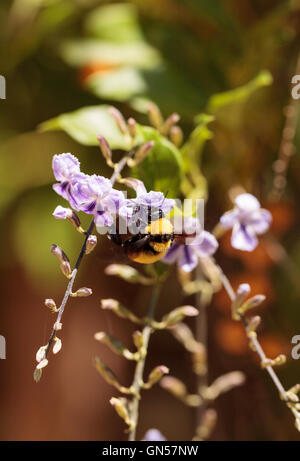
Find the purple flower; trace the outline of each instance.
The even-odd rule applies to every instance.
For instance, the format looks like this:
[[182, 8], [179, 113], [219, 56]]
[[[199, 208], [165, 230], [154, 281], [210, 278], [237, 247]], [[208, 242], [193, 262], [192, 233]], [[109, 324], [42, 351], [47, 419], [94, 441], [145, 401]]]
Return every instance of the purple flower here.
[[145, 441], [165, 441], [167, 440], [159, 430], [152, 428], [154, 429], [149, 429], [145, 434], [142, 440]]
[[59, 183], [54, 184], [53, 187], [56, 193], [57, 193], [70, 202], [72, 206], [75, 204], [73, 200], [72, 193], [72, 182], [75, 174], [80, 174], [80, 163], [76, 157], [69, 153], [64, 153], [59, 155], [54, 155], [52, 163], [53, 172], [56, 179]]
[[[55, 177], [59, 182], [52, 187], [59, 195], [68, 200], [73, 209], [94, 215], [96, 226], [99, 232], [101, 228], [111, 226], [117, 213], [121, 215], [127, 211], [126, 206], [127, 202], [123, 193], [113, 188], [110, 180], [102, 176], [93, 175], [91, 176], [80, 172], [80, 165], [78, 160], [71, 154], [54, 155], [52, 164]], [[58, 219], [70, 219], [72, 210], [60, 206], [55, 209], [53, 215]]]
[[235, 248], [240, 250], [249, 251], [249, 252], [254, 250], [258, 244], [258, 240], [256, 234], [264, 234], [268, 229], [272, 219], [271, 213], [267, 210], [260, 207], [260, 203], [253, 195], [246, 193], [237, 196], [234, 202], [236, 206], [230, 211], [225, 213], [220, 220], [221, 225], [226, 229], [232, 228], [231, 244]]
[[92, 176], [80, 174], [73, 177], [72, 188], [72, 193], [73, 197], [76, 202], [77, 209], [86, 213], [94, 215], [97, 228], [110, 226], [113, 224], [115, 215], [124, 207], [126, 202], [123, 192], [113, 189], [112, 185], [109, 179], [101, 176], [93, 175]]
[[65, 208], [61, 206], [57, 206], [54, 211], [53, 214], [53, 216], [57, 219], [68, 219], [72, 218], [73, 215], [73, 211], [69, 208]]
[[218, 243], [215, 237], [207, 231], [199, 231], [200, 226], [195, 218], [186, 218], [184, 225], [185, 230], [189, 229], [194, 232], [196, 229], [197, 233], [195, 239], [187, 238], [185, 245], [174, 243], [163, 258], [162, 261], [168, 264], [172, 264], [176, 262], [183, 271], [190, 272], [198, 265], [199, 257], [206, 257], [214, 254], [218, 247]]

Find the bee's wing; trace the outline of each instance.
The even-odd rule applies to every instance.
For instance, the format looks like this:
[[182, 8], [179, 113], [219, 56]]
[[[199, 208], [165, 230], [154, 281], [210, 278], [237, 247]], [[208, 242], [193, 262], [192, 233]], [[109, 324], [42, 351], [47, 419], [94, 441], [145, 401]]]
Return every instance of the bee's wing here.
[[123, 245], [125, 250], [130, 251], [136, 251], [140, 250], [143, 246], [149, 242], [151, 235], [149, 234], [146, 235], [138, 239], [136, 239], [136, 236], [131, 239], [126, 240]]

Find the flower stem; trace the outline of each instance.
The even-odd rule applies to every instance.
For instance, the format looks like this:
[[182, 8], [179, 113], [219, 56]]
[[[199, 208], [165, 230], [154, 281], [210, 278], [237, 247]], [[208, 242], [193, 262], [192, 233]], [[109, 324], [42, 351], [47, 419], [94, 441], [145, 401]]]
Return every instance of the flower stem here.
[[[196, 324], [195, 339], [203, 345], [207, 352], [208, 327], [207, 329], [207, 303], [204, 302], [201, 292], [196, 292], [196, 306], [199, 311], [199, 315], [195, 318]], [[208, 384], [208, 375], [207, 362], [205, 371], [201, 375], [197, 373], [197, 392], [199, 392], [199, 388], [203, 386], [205, 388]], [[206, 402], [204, 399], [202, 404], [196, 408], [196, 428], [201, 424], [202, 419], [206, 406]], [[202, 274], [201, 267], [198, 265], [196, 269], [196, 279], [198, 280], [202, 279]]]
[[[143, 375], [148, 349], [149, 342], [152, 331], [151, 327], [146, 325], [142, 332], [143, 340], [143, 344], [145, 351], [144, 355], [137, 363], [135, 371], [134, 376], [132, 387], [136, 395], [135, 395], [130, 403], [130, 418], [133, 423], [133, 429], [130, 431], [128, 441], [135, 441], [136, 437], [136, 430], [138, 422], [139, 412], [139, 403], [140, 399], [139, 394], [142, 386], [143, 380]], [[159, 281], [155, 287], [154, 287], [147, 314], [147, 319], [152, 320], [154, 315], [155, 310], [159, 296], [161, 287]]]
[[[286, 392], [283, 386], [274, 370], [272, 366], [266, 366], [265, 368], [272, 380], [274, 384], [278, 390], [280, 397], [286, 402], [290, 401], [286, 395]], [[229, 297], [232, 302], [235, 300], [236, 296], [230, 282], [222, 270], [220, 266], [217, 265], [221, 281]], [[262, 362], [265, 362], [267, 358], [257, 338], [253, 337], [250, 338], [253, 347], [260, 358]], [[244, 326], [246, 331], [249, 324], [245, 316], [244, 315], [240, 315], [242, 323]]]

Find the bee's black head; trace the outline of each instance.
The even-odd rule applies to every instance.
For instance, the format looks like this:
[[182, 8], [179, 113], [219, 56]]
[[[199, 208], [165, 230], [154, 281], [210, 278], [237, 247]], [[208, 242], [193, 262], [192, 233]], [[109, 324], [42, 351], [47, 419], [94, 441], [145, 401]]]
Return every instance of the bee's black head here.
[[140, 204], [135, 207], [135, 208], [133, 212], [133, 216], [138, 218], [138, 220], [145, 225], [145, 226], [149, 224], [153, 221], [155, 221], [164, 217], [164, 214], [161, 208], [155, 207], [153, 207], [149, 205]]

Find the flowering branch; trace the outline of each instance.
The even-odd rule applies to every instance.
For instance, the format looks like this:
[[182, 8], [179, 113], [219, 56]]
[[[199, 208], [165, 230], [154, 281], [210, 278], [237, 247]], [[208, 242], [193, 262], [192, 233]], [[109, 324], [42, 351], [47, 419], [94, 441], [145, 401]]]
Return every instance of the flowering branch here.
[[[34, 372], [34, 378], [37, 383], [40, 379], [42, 374], [42, 370], [48, 363], [47, 357], [51, 347], [56, 338], [56, 332], [62, 328], [61, 320], [67, 303], [72, 294], [73, 286], [82, 260], [87, 251], [87, 244], [95, 225], [95, 218], [93, 217], [87, 231], [85, 233], [85, 238], [77, 259], [73, 270], [70, 275], [70, 279], [65, 292], [63, 299], [59, 308], [57, 317], [52, 329], [47, 345], [40, 348], [37, 354], [38, 364]], [[134, 149], [126, 155], [115, 165], [112, 164], [114, 168], [114, 172], [110, 179], [112, 187], [119, 178], [121, 172], [134, 153]], [[61, 341], [59, 340], [60, 347], [55, 352], [59, 351], [61, 347]], [[54, 312], [57, 312], [57, 311], [54, 301]]]
[[288, 391], [285, 390], [280, 380], [273, 367], [285, 363], [285, 358], [282, 354], [273, 360], [267, 358], [257, 338], [257, 335], [255, 330], [260, 322], [260, 318], [257, 316], [248, 321], [243, 312], [258, 304], [253, 300], [258, 297], [252, 297], [253, 303], [251, 306], [251, 299], [243, 305], [244, 297], [239, 300], [239, 292], [235, 293], [230, 282], [219, 265], [216, 265], [221, 281], [232, 303], [233, 318], [236, 320], [240, 320], [245, 328], [246, 333], [249, 339], [251, 347], [258, 355], [261, 361], [261, 366], [267, 371], [279, 393], [280, 397], [286, 404], [295, 416], [295, 426], [298, 431], [300, 431], [300, 406], [297, 394], [300, 390], [300, 386], [298, 384]]

